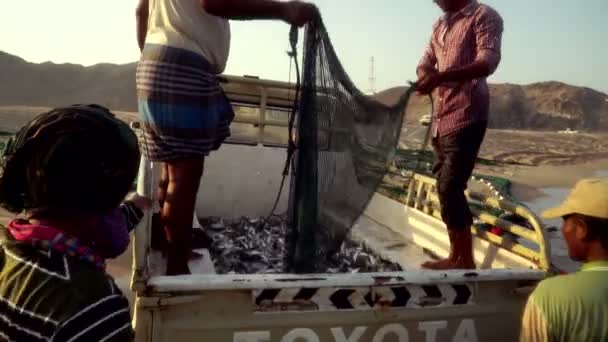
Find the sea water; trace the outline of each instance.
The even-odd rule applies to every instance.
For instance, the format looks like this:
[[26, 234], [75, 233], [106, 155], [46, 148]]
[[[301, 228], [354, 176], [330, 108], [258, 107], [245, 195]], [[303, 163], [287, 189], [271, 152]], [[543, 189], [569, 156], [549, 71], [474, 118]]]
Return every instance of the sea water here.
[[[538, 215], [539, 215], [546, 210], [557, 206], [563, 202], [570, 192], [572, 188], [556, 187], [541, 188], [543, 195], [533, 200], [524, 203]], [[543, 220], [549, 226], [554, 226], [559, 227], [561, 224], [561, 219], [555, 219], [551, 220]], [[608, 177], [608, 170], [600, 170], [595, 173], [593, 177]]]
[[[571, 189], [562, 187], [550, 187], [541, 189], [543, 195], [533, 200], [524, 203], [535, 213], [540, 216], [543, 211], [560, 205], [570, 193]], [[554, 259], [569, 260], [566, 243], [561, 233], [562, 219], [558, 218], [556, 219], [543, 220], [546, 227], [555, 227], [560, 229], [554, 230], [550, 230], [546, 233], [551, 242], [551, 253]], [[570, 265], [564, 269], [569, 271], [569, 272], [577, 270], [580, 265], [577, 263], [572, 263], [571, 265], [567, 261], [566, 264], [562, 260], [562, 265]], [[593, 177], [608, 177], [608, 170], [600, 170], [595, 173]]]

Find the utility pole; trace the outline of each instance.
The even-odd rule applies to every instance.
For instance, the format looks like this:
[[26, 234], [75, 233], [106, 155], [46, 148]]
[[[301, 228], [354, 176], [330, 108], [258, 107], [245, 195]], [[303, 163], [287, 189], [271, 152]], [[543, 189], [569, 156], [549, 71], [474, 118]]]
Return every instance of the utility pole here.
[[369, 93], [372, 95], [376, 94], [376, 86], [375, 67], [375, 60], [373, 56], [371, 58], [371, 66], [369, 80]]

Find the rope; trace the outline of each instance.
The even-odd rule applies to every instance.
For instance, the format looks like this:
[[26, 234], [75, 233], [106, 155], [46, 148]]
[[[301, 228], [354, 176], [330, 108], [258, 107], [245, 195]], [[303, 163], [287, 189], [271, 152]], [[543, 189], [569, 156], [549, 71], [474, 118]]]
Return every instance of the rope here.
[[[428, 97], [430, 101], [431, 105], [430, 123], [425, 133], [425, 137], [422, 143], [421, 150], [423, 154], [429, 143], [431, 132], [433, 125], [434, 115], [435, 117], [434, 110], [434, 99], [431, 93], [429, 93]], [[422, 158], [418, 158], [418, 159], [417, 169], [420, 169], [420, 163]], [[413, 83], [414, 90], [416, 85], [414, 84]]]
[[288, 132], [288, 142], [286, 163], [283, 171], [282, 178], [277, 196], [271, 211], [268, 217], [276, 216], [275, 212], [280, 201], [286, 179], [289, 174], [289, 169], [292, 164], [294, 154], [297, 148], [297, 146], [293, 138], [293, 130], [295, 122], [295, 118], [299, 103], [299, 96], [301, 84], [300, 73], [300, 68], [297, 56], [298, 29], [295, 25], [291, 27], [290, 33], [291, 57], [294, 61], [296, 74], [296, 82], [294, 100], [289, 117]]

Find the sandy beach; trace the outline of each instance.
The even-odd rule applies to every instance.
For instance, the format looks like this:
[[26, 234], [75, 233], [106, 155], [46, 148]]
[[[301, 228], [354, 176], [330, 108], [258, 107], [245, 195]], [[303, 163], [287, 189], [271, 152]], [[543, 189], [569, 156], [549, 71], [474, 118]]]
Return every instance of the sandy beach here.
[[543, 195], [543, 188], [570, 188], [578, 181], [584, 178], [601, 176], [605, 177], [608, 176], [608, 159], [600, 159], [581, 163], [557, 165], [523, 166], [508, 166], [500, 170], [493, 169], [482, 166], [477, 168], [477, 172], [506, 178], [512, 181], [512, 193], [514, 197], [523, 202], [531, 201]]

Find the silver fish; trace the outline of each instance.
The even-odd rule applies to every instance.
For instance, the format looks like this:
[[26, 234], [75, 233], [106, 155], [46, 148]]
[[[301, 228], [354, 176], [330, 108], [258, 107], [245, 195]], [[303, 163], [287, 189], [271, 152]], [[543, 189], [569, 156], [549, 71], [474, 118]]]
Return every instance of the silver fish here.
[[[284, 272], [284, 259], [286, 252], [286, 243], [285, 238], [287, 230], [286, 221], [275, 217], [269, 219], [244, 217], [233, 221], [216, 218], [200, 219], [201, 223], [211, 237], [212, 243], [210, 249], [216, 270], [219, 274], [250, 274], [257, 273], [276, 274]], [[365, 247], [346, 239], [339, 248], [336, 254], [328, 256], [320, 267], [322, 273], [344, 273], [375, 272], [397, 271], [401, 269], [398, 265], [388, 262], [375, 255]]]

